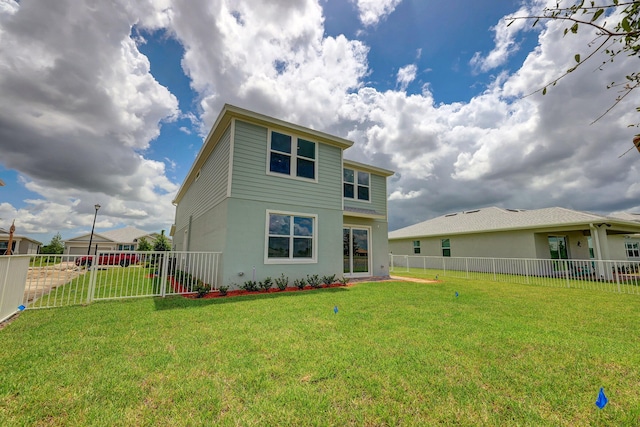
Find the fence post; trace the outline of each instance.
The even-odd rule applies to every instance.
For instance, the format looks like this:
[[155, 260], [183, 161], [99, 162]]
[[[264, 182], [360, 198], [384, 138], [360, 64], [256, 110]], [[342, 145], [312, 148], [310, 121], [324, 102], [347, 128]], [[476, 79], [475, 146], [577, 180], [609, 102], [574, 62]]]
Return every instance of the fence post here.
[[426, 273], [426, 257], [423, 257], [423, 273]]
[[618, 292], [621, 293], [620, 278], [621, 270], [619, 270], [617, 262], [614, 262], [614, 273], [613, 273], [616, 280], [617, 288], [618, 288]]
[[87, 266], [88, 271], [90, 276], [89, 277], [89, 286], [87, 298], [87, 304], [91, 303], [94, 299], [95, 295], [95, 290], [97, 278], [97, 267], [96, 265], [98, 260], [98, 256], [92, 256], [87, 259], [87, 263], [91, 260], [91, 266]]
[[405, 256], [406, 264], [406, 272], [409, 272], [409, 262], [408, 255]]
[[564, 262], [566, 280], [567, 284], [567, 287], [570, 288], [569, 270], [568, 261], [564, 259], [563, 264]]
[[492, 264], [494, 279], [494, 281], [497, 281], [496, 269], [495, 262], [495, 258], [492, 258]]
[[465, 266], [466, 274], [466, 278], [469, 279], [469, 273], [468, 262], [468, 258], [465, 258]]
[[526, 283], [529, 284], [529, 274], [528, 263], [528, 259], [525, 259], [525, 271]]
[[168, 279], [167, 275], [168, 277], [167, 271], [168, 269], [167, 262], [169, 252], [162, 252], [164, 253], [160, 254], [161, 258], [160, 276], [161, 292], [161, 296], [164, 297], [166, 296], [166, 283]]

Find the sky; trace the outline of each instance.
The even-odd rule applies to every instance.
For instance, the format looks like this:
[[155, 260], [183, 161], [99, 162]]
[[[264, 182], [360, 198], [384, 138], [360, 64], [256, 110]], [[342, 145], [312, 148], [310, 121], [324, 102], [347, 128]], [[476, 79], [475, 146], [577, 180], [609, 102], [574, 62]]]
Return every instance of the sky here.
[[0, 228], [7, 229], [15, 218], [17, 232], [47, 243], [56, 232], [65, 239], [90, 232], [97, 203], [96, 232], [132, 225], [149, 232], [169, 231], [176, 211], [172, 201], [223, 105], [227, 103], [355, 141], [344, 157], [396, 171], [388, 180], [390, 231], [451, 212], [495, 206], [525, 210], [557, 206], [603, 214], [640, 211], [640, 173], [638, 151], [619, 156], [632, 147], [637, 100], [635, 92], [597, 122], [591, 123], [613, 104], [619, 92], [606, 86], [637, 69], [637, 58], [621, 57], [599, 70], [598, 66], [607, 58], [598, 55], [543, 94], [533, 93], [574, 65], [576, 52], [585, 57], [596, 34], [587, 28], [563, 37], [563, 23], [517, 21], [508, 27], [506, 17], [529, 15], [545, 6], [545, 0], [454, 0], [443, 2], [420, 0], [55, 0], [0, 0], [0, 180]]

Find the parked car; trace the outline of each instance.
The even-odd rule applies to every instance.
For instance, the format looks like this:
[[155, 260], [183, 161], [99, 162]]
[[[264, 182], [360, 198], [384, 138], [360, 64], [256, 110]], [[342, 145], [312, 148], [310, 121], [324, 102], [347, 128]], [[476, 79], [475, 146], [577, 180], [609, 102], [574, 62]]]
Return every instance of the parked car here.
[[[107, 253], [105, 254], [101, 254], [98, 258], [98, 265], [119, 265], [123, 267], [127, 267], [131, 264], [136, 264], [139, 262], [139, 258], [137, 254], [133, 253]], [[91, 266], [93, 261], [94, 257], [88, 256], [77, 257], [75, 264], [78, 266], [82, 266], [86, 265]]]

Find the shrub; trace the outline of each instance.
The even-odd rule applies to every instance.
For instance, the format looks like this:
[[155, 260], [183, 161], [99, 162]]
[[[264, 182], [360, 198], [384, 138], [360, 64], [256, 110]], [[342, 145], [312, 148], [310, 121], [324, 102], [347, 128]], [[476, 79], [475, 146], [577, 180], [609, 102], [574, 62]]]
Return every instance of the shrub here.
[[227, 295], [229, 287], [224, 285], [218, 288], [219, 293], [223, 296]]
[[254, 292], [258, 290], [258, 284], [256, 281], [248, 280], [249, 281], [245, 281], [241, 288], [249, 292]]
[[284, 291], [287, 288], [288, 284], [288, 277], [286, 277], [283, 272], [280, 277], [276, 278], [275, 281], [276, 286], [280, 291]]
[[272, 287], [272, 284], [273, 282], [271, 277], [266, 277], [264, 280], [259, 282], [259, 286], [262, 290], [267, 291]]
[[194, 290], [197, 294], [197, 298], [201, 298], [211, 291], [211, 286], [208, 284], [203, 283], [201, 280], [198, 280], [195, 286], [194, 285]]
[[330, 276], [327, 275], [322, 277], [322, 282], [327, 286], [332, 284], [335, 283], [336, 279], [336, 275], [334, 274]]
[[294, 282], [294, 286], [301, 290], [306, 286], [306, 283], [304, 279], [295, 279]]
[[307, 281], [309, 285], [313, 288], [319, 288], [321, 283], [321, 281], [318, 275], [317, 274], [310, 276], [311, 275], [307, 275]]
[[343, 286], [347, 286], [347, 285], [349, 282], [349, 278], [344, 277], [340, 279], [339, 278], [339, 283]]

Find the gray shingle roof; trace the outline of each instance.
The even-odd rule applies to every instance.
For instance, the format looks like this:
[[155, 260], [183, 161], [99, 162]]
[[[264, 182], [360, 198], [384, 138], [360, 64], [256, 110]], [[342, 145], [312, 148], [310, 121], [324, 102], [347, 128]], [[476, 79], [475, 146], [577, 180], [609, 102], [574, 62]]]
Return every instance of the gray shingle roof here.
[[614, 213], [610, 214], [610, 217], [623, 220], [640, 222], [640, 213], [634, 213], [621, 212], [617, 213]]
[[518, 229], [537, 228], [608, 222], [614, 221], [618, 223], [630, 224], [632, 230], [638, 229], [637, 225], [627, 220], [567, 209], [560, 207], [554, 207], [534, 210], [506, 209], [494, 207], [480, 209], [448, 214], [390, 232], [389, 239], [395, 239], [426, 236], [485, 232]]
[[134, 239], [138, 239], [141, 237], [150, 235], [151, 233], [141, 230], [131, 226], [128, 226], [123, 228], [99, 233], [99, 235], [109, 239], [115, 242], [122, 243], [133, 243]]

